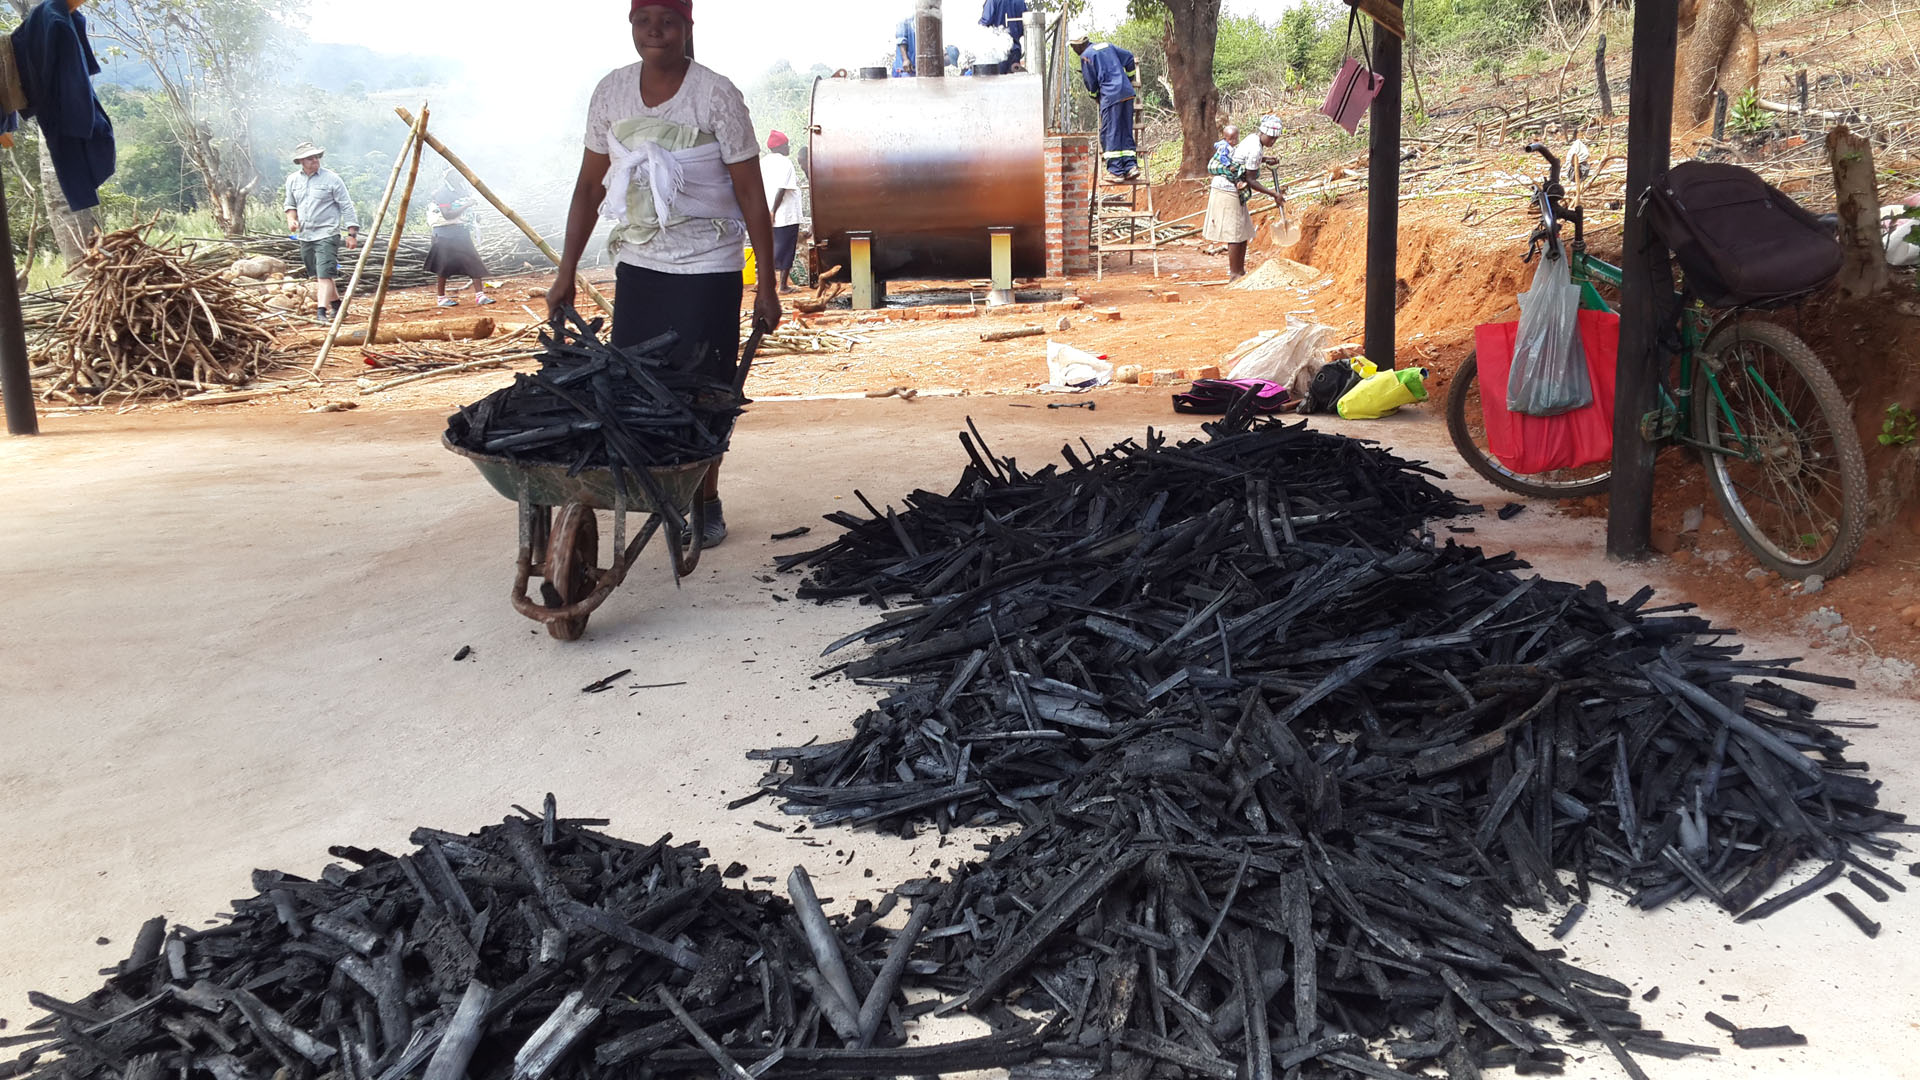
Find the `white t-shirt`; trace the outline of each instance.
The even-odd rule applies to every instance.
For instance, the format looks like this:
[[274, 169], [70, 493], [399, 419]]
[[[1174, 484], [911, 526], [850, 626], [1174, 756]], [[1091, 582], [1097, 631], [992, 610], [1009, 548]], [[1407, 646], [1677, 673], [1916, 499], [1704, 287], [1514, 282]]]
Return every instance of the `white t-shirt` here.
[[[743, 96], [731, 81], [697, 62], [691, 63], [677, 94], [656, 108], [643, 103], [640, 83], [641, 61], [613, 71], [600, 81], [591, 98], [585, 140], [587, 150], [608, 154], [612, 128], [619, 122], [636, 117], [651, 117], [697, 129], [715, 136], [724, 163], [730, 165], [753, 160], [758, 154], [757, 137]], [[617, 261], [667, 273], [688, 274], [731, 272], [745, 269], [744, 241], [739, 230], [716, 229], [713, 220], [698, 218], [666, 225], [656, 237], [644, 245], [622, 243]]]
[[[768, 205], [773, 214], [773, 227], [778, 227], [802, 224], [801, 199], [797, 172], [788, 155], [770, 152], [759, 159]], [[775, 204], [782, 190], [791, 193], [776, 209]]]
[[[1232, 162], [1238, 175], [1242, 175], [1249, 170], [1257, 172], [1264, 156], [1264, 149], [1260, 142], [1259, 134], [1255, 133], [1247, 136], [1236, 146], [1232, 153]], [[1215, 176], [1212, 181], [1212, 189], [1231, 193], [1237, 190], [1233, 179], [1225, 176]]]

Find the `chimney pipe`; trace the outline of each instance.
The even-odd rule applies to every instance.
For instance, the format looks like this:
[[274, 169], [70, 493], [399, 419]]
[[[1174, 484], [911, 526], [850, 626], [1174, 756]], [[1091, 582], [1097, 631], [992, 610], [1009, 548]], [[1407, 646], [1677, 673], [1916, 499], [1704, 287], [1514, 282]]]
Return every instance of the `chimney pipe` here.
[[936, 78], [945, 76], [945, 54], [941, 0], [916, 0], [915, 27], [916, 40], [915, 69], [916, 76]]

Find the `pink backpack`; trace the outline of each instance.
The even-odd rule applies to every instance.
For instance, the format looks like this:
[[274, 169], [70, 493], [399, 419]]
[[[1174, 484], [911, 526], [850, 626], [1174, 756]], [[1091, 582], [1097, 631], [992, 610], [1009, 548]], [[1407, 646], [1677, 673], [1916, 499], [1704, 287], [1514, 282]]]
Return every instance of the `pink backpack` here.
[[1353, 38], [1359, 26], [1359, 13], [1355, 8], [1350, 14], [1346, 57], [1334, 79], [1320, 112], [1329, 117], [1350, 134], [1355, 134], [1359, 122], [1366, 114], [1371, 103], [1384, 86], [1385, 78], [1370, 70], [1370, 58], [1364, 30], [1360, 29], [1361, 59], [1351, 56]]

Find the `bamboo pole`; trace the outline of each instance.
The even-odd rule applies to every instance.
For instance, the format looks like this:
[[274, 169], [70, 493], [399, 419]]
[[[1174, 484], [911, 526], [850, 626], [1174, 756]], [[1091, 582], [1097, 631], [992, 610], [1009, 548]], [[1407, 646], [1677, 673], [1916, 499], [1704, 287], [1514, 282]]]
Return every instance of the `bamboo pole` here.
[[515, 360], [539, 354], [530, 350], [525, 353], [480, 359], [417, 373], [379, 382], [360, 391], [362, 395], [381, 392], [396, 387], [446, 375], [473, 370], [484, 367], [510, 363]]
[[[562, 259], [538, 232], [500, 198], [436, 137], [429, 133], [423, 133], [426, 144], [432, 148], [473, 186], [475, 190], [508, 220], [520, 229], [551, 262], [558, 266]], [[589, 282], [582, 280], [579, 284], [602, 310], [610, 315], [613, 310], [611, 303]], [[413, 124], [413, 118], [405, 108], [395, 107], [396, 114], [406, 123]]]
[[388, 249], [369, 314], [365, 341], [372, 344], [378, 340], [376, 335], [382, 307], [394, 267], [409, 210], [411, 197], [417, 178], [428, 126], [429, 110], [424, 103], [415, 129], [418, 135], [413, 144], [412, 159], [406, 183], [396, 215], [394, 227], [390, 235]]
[[398, 183], [400, 172], [419, 136], [418, 128], [410, 126], [408, 135], [397, 157], [378, 210], [371, 224], [369, 232], [347, 287], [341, 294], [335, 316], [311, 370], [316, 377], [327, 358], [345, 320], [349, 305], [359, 282]]

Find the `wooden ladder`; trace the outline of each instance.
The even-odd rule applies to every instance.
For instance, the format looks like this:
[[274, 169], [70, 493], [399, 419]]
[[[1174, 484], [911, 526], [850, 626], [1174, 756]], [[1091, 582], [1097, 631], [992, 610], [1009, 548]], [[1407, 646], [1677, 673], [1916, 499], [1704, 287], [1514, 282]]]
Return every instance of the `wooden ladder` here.
[[[1090, 186], [1090, 227], [1097, 280], [1103, 279], [1107, 258], [1124, 254], [1131, 267], [1137, 253], [1149, 253], [1155, 278], [1159, 276], [1158, 253], [1158, 223], [1146, 154], [1136, 151], [1139, 179], [1130, 182], [1114, 180], [1106, 171], [1103, 145], [1094, 157], [1094, 181]], [[1135, 113], [1135, 145], [1140, 148], [1144, 132], [1141, 116]]]

